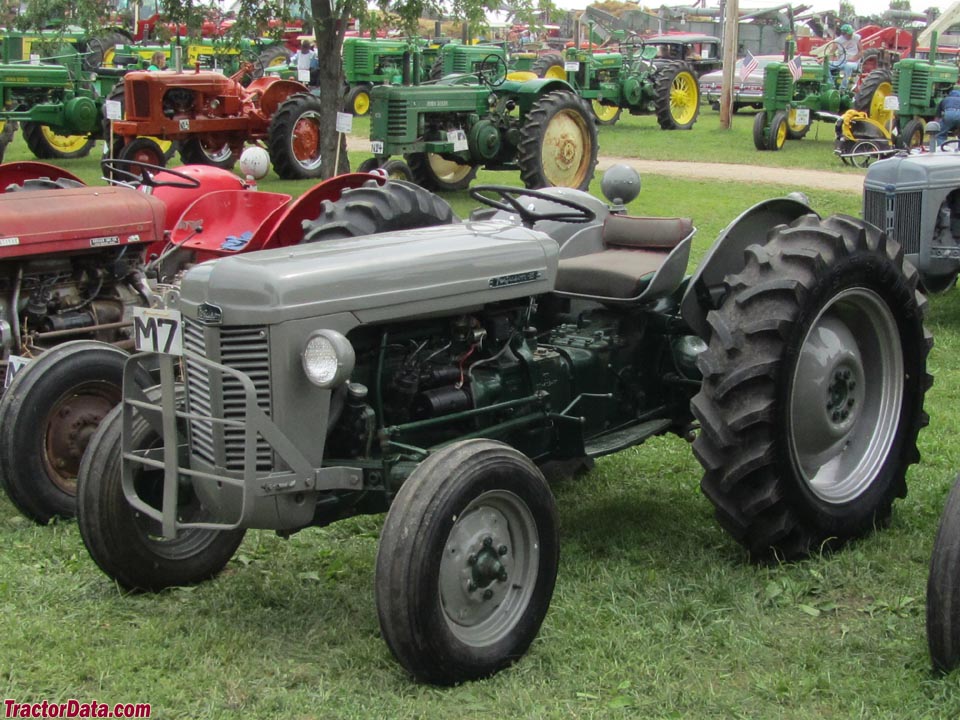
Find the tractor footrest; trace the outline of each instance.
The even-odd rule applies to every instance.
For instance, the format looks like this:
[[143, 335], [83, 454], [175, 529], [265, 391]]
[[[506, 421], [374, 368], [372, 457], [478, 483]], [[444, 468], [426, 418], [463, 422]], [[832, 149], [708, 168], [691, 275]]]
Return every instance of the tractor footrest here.
[[613, 431], [590, 439], [585, 445], [586, 455], [592, 458], [614, 453], [641, 443], [650, 437], [663, 433], [671, 427], [672, 421], [668, 419], [657, 419]]

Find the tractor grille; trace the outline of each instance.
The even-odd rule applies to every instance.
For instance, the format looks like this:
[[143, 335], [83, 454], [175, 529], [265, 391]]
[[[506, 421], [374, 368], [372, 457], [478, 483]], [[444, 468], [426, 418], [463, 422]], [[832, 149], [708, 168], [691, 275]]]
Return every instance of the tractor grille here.
[[369, 48], [366, 44], [358, 43], [354, 45], [354, 69], [358, 72], [372, 72], [372, 67]]
[[869, 222], [885, 230], [895, 241], [899, 243], [906, 254], [918, 254], [920, 249], [920, 231], [922, 212], [922, 195], [920, 191], [897, 194], [889, 196], [882, 192], [874, 190], [866, 190], [864, 194], [864, 219]]
[[777, 70], [775, 97], [782, 100], [792, 99], [793, 95], [793, 79], [788, 69], [785, 65]]
[[387, 135], [403, 138], [407, 136], [407, 113], [408, 105], [405, 100], [399, 100], [391, 99], [388, 110], [387, 123]]
[[149, 86], [146, 81], [134, 81], [133, 84], [130, 107], [127, 111], [127, 119], [150, 119], [150, 97]]
[[[254, 384], [258, 406], [270, 415], [271, 397], [269, 377], [269, 346], [267, 329], [260, 327], [221, 328], [206, 328], [186, 320], [184, 326], [184, 342], [186, 349], [217, 361], [221, 364], [244, 373]], [[211, 372], [204, 366], [188, 359], [186, 363], [188, 408], [194, 413], [231, 420], [245, 420], [245, 397], [242, 385], [230, 375]], [[193, 453], [207, 462], [230, 470], [243, 471], [244, 429], [240, 427], [226, 427], [209, 421], [191, 420], [189, 424]], [[256, 450], [256, 470], [268, 470], [272, 469], [272, 454], [269, 444], [258, 436]]]
[[461, 54], [454, 56], [452, 73], [467, 73], [471, 71], [471, 59]]

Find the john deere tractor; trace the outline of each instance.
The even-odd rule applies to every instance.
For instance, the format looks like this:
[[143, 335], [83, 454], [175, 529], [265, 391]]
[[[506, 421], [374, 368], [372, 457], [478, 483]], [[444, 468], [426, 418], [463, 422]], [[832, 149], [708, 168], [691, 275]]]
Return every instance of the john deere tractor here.
[[[526, 188], [557, 186], [586, 189], [593, 175], [598, 149], [597, 130], [588, 108], [568, 83], [554, 79], [511, 80], [501, 55], [489, 55], [478, 74], [450, 75], [436, 82], [421, 85], [379, 86], [372, 88], [371, 146], [375, 156], [360, 167], [364, 171], [380, 165], [394, 177], [410, 179], [431, 190], [456, 190], [466, 188], [480, 167], [491, 170], [519, 170]], [[390, 156], [403, 156], [406, 162], [391, 161]]]
[[[854, 104], [855, 108], [867, 113], [871, 118], [897, 132], [897, 143], [902, 147], [916, 147], [923, 144], [925, 123], [936, 116], [939, 103], [956, 86], [960, 77], [960, 68], [954, 63], [936, 62], [937, 34], [933, 33], [929, 59], [910, 58], [897, 62], [892, 69], [877, 69], [870, 73], [862, 83]], [[889, 107], [886, 98], [892, 95], [896, 95], [898, 110]]]
[[624, 108], [634, 115], [655, 114], [661, 128], [665, 130], [691, 129], [699, 114], [700, 92], [696, 73], [691, 65], [685, 61], [657, 58], [655, 48], [638, 43], [621, 42], [620, 52], [595, 53], [592, 49], [568, 48], [564, 54], [566, 78], [582, 97], [590, 102], [598, 122], [607, 125], [615, 124]]
[[[345, 87], [344, 111], [359, 116], [366, 116], [370, 109], [370, 91], [375, 85], [396, 83], [401, 81], [403, 75], [404, 59], [419, 50], [419, 43], [402, 40], [388, 40], [351, 37], [344, 39], [342, 53]], [[426, 79], [430, 67], [418, 61], [418, 71], [421, 75], [420, 79]]]

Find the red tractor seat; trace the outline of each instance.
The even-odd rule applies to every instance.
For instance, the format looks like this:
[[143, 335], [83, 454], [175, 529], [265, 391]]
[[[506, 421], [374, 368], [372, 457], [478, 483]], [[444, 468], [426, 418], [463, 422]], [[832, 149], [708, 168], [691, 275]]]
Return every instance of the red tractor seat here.
[[604, 250], [560, 260], [555, 289], [560, 294], [584, 297], [609, 302], [633, 303], [652, 300], [673, 292], [682, 280], [689, 255], [690, 242], [695, 230], [690, 218], [657, 218], [610, 215], [604, 222], [602, 236]]

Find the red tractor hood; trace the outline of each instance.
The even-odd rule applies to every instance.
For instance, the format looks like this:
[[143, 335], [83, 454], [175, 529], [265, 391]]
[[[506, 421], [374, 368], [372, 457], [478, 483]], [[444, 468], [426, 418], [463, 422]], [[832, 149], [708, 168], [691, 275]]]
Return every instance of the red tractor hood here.
[[149, 243], [162, 238], [166, 207], [161, 201], [149, 195], [125, 187], [84, 187], [73, 189], [43, 190], [0, 194], [0, 259], [98, 249], [108, 246]]

